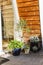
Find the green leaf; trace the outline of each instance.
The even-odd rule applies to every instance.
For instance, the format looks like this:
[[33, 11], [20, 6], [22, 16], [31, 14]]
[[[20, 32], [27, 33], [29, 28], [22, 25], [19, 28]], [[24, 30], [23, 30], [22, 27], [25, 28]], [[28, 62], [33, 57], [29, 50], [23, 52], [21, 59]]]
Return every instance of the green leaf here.
[[30, 31], [30, 29], [28, 28], [26, 28], [26, 32], [29, 33]]
[[23, 47], [24, 43], [16, 40], [12, 40], [9, 42], [8, 49], [10, 49], [21, 48]]

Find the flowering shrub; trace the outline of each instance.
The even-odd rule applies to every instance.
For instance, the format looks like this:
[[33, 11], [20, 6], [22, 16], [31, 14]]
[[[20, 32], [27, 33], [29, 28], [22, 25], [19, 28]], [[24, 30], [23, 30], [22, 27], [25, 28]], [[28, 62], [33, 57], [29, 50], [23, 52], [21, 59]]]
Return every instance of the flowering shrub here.
[[30, 38], [30, 42], [34, 42], [35, 43], [39, 42], [39, 40], [38, 36], [31, 36]]

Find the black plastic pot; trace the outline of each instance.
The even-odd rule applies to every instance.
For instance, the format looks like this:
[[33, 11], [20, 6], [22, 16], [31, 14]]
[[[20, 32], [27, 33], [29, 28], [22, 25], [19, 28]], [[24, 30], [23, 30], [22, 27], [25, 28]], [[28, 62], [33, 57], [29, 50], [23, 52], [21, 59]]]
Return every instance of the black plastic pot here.
[[[40, 43], [38, 41], [37, 43], [31, 42], [30, 45], [30, 51], [37, 52], [40, 50]], [[33, 50], [33, 46], [34, 47], [38, 48], [35, 50]]]
[[17, 49], [13, 49], [12, 53], [15, 57], [16, 56], [20, 55], [21, 49], [22, 48], [15, 48]]

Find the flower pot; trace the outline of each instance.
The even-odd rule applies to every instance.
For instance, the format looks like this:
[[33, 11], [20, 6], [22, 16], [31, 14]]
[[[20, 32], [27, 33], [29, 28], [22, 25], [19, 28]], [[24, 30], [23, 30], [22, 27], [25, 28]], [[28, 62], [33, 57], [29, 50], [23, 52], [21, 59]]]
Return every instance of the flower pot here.
[[16, 56], [20, 55], [21, 49], [19, 48], [15, 48], [17, 49], [13, 49], [12, 53], [15, 57]]
[[31, 43], [30, 46], [30, 51], [37, 52], [39, 50], [40, 46], [39, 42], [35, 43]]
[[29, 54], [30, 49], [25, 49], [25, 54]]

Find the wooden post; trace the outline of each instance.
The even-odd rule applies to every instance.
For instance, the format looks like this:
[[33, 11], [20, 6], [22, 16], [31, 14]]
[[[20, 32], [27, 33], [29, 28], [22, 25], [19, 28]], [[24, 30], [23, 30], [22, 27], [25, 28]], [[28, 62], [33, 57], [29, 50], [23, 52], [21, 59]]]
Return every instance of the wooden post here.
[[41, 28], [42, 40], [42, 47], [43, 45], [43, 0], [39, 0], [39, 5], [40, 17], [40, 22]]
[[1, 7], [0, 10], [0, 55], [4, 54], [2, 46], [2, 29], [1, 18]]

